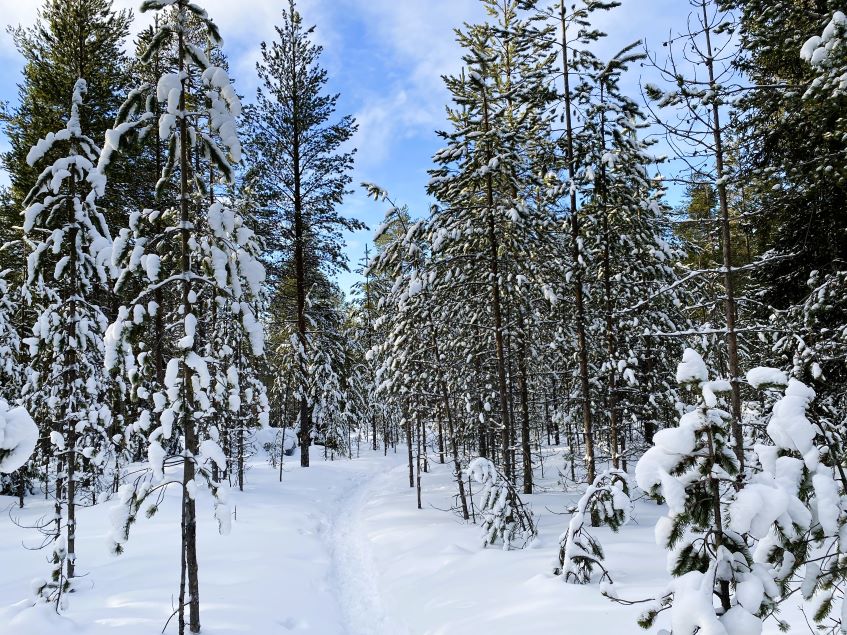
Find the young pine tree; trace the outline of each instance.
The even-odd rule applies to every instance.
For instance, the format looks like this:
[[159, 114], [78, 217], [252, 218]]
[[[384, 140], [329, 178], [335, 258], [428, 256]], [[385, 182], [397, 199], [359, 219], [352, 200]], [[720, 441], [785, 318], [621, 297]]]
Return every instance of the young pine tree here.
[[97, 206], [97, 198], [104, 193], [105, 180], [95, 167], [100, 148], [82, 131], [80, 115], [87, 84], [79, 79], [74, 88], [70, 118], [65, 128], [36, 143], [27, 157], [28, 164], [36, 165], [49, 153], [54, 156], [61, 147], [66, 154], [42, 171], [26, 199], [23, 229], [29, 250], [23, 295], [39, 314], [30, 337], [23, 339], [29, 350], [28, 361], [31, 369], [23, 390], [23, 401], [49, 439], [42, 461], [55, 478], [50, 488], [54, 501], [54, 517], [43, 529], [53, 547], [51, 579], [38, 584], [38, 596], [61, 608], [75, 578], [76, 552], [76, 509], [79, 482], [99, 464], [109, 442], [106, 430], [111, 418], [107, 402], [103, 363], [104, 335], [108, 320], [98, 303], [110, 278], [108, 268], [111, 243], [105, 218]]
[[[231, 323], [251, 345], [254, 355], [262, 354], [263, 333], [255, 313], [257, 287], [261, 276], [254, 255], [225, 240], [229, 231], [239, 232], [234, 218], [209, 203], [209, 170], [231, 183], [234, 165], [242, 158], [236, 123], [242, 107], [225, 70], [210, 63], [205, 53], [208, 44], [219, 46], [222, 42], [217, 28], [202, 8], [185, 0], [146, 0], [141, 10], [157, 12], [157, 28], [142, 59], [148, 60], [172, 47], [177, 51], [175, 70], [161, 74], [155, 86], [145, 85], [134, 91], [121, 110], [115, 129], [108, 134], [109, 146], [104, 162], [134, 134], [148, 134], [150, 126], [158, 126], [159, 138], [169, 146], [156, 192], [176, 205], [132, 213], [129, 230], [123, 231], [113, 257], [123, 266], [117, 289], [133, 283], [141, 290], [119, 310], [118, 319], [108, 328], [106, 366], [125, 375], [131, 386], [131, 398], [141, 401], [139, 418], [128, 427], [127, 436], [142, 436], [150, 471], [122, 488], [120, 497], [122, 514], [116, 514], [115, 550], [121, 552], [131, 525], [145, 501], [176, 481], [181, 487], [181, 573], [178, 605], [179, 633], [186, 632], [185, 608], [188, 607], [188, 628], [195, 633], [200, 630], [196, 511], [196, 492], [206, 486], [215, 498], [215, 512], [222, 534], [229, 530], [230, 516], [224, 485], [213, 478], [215, 472], [226, 468], [226, 458], [218, 443], [220, 436], [211, 373], [221, 366], [215, 349], [204, 346], [206, 331], [200, 322], [215, 311], [217, 298], [223, 296], [236, 316]], [[149, 347], [139, 336], [146, 322], [155, 318], [161, 310], [165, 333], [174, 339], [161, 386], [146, 387], [154, 369]], [[165, 470], [173, 467], [181, 471], [179, 481], [165, 479]], [[158, 288], [173, 301], [160, 306], [155, 299]], [[158, 251], [163, 241], [175, 245], [173, 249]], [[156, 502], [145, 508], [148, 515], [156, 512]]]
[[677, 382], [697, 393], [696, 405], [685, 407], [677, 427], [660, 430], [654, 437], [654, 446], [645, 453], [636, 466], [636, 480], [644, 491], [661, 495], [668, 506], [668, 514], [658, 521], [655, 532], [657, 543], [669, 551], [668, 568], [674, 579], [657, 605], [647, 609], [638, 623], [648, 629], [661, 611], [668, 610], [674, 635], [693, 635], [698, 632], [732, 635], [761, 631], [762, 614], [778, 593], [767, 568], [755, 566], [744, 536], [731, 528], [732, 506], [735, 502], [739, 461], [732, 445], [731, 414], [718, 406], [719, 395], [731, 392], [730, 381], [708, 379], [707, 367], [701, 356], [692, 349], [686, 349], [677, 371]]

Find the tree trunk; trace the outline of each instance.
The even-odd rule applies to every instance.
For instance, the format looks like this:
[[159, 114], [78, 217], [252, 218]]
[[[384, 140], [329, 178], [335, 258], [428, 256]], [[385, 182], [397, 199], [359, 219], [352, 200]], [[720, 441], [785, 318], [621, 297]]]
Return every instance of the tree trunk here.
[[[191, 379], [191, 371], [187, 364], [183, 363], [183, 431], [186, 449], [183, 461], [183, 486], [182, 491], [184, 524], [183, 544], [187, 573], [189, 616], [189, 628], [192, 633], [200, 633], [199, 600], [199, 580], [196, 541], [196, 507], [194, 499], [189, 494], [189, 484], [194, 480], [195, 474], [194, 458], [198, 451], [198, 443], [191, 410], [194, 406]], [[188, 173], [190, 169], [188, 121], [182, 114], [179, 119], [180, 149], [180, 219], [181, 257], [180, 270], [184, 277], [182, 284], [182, 294], [183, 316], [192, 313], [190, 269], [190, 247], [189, 186]], [[184, 34], [179, 32], [179, 68], [181, 74], [184, 70], [186, 52]], [[179, 107], [181, 114], [186, 112], [186, 88], [187, 78], [183, 78]], [[185, 9], [181, 4], [179, 9], [184, 15]], [[184, 611], [184, 604], [180, 604], [180, 611]]]
[[[301, 186], [301, 174], [299, 100], [297, 89], [297, 69], [296, 46], [291, 46], [291, 59], [292, 74], [291, 83], [292, 146], [291, 150], [294, 187], [294, 248], [297, 306], [297, 321], [298, 335], [304, 356], [308, 350], [306, 311], [305, 231], [304, 213]], [[302, 467], [309, 467], [309, 450], [311, 443], [311, 422], [307, 396], [308, 370], [304, 359], [300, 359], [300, 366], [301, 395], [299, 413], [300, 441], [301, 451], [300, 458]]]
[[[449, 396], [447, 384], [439, 369], [439, 383], [441, 390], [443, 405], [447, 419], [449, 440], [453, 460], [454, 474], [458, 487], [463, 517], [464, 520], [468, 520], [468, 508], [462, 475], [461, 464], [459, 453], [459, 449]], [[433, 329], [431, 329], [431, 338], [436, 359], [440, 359], [440, 353], [438, 345], [438, 340]], [[430, 324], [434, 324], [430, 312], [429, 316]], [[442, 447], [442, 463], [443, 461], [443, 445]]]
[[519, 394], [520, 392], [521, 410], [522, 417], [521, 424], [521, 441], [523, 468], [523, 494], [533, 494], [533, 472], [530, 436], [530, 425], [529, 402], [527, 368], [527, 348], [526, 344], [528, 337], [522, 316], [518, 310], [518, 328], [520, 332], [520, 350], [518, 356]]
[[408, 412], [405, 418], [405, 428], [407, 445], [409, 474], [409, 484], [410, 488], [415, 488], [414, 477], [414, 463], [412, 443], [412, 435], [411, 420]]
[[[731, 387], [732, 432], [735, 443], [735, 452], [740, 465], [740, 474], [744, 469], [744, 440], [741, 419], [740, 377], [736, 323], [737, 310], [734, 291], [733, 265], [731, 239], [731, 231], [725, 175], [723, 143], [718, 101], [712, 101], [712, 129], [714, 140], [714, 152], [721, 221], [723, 272], [723, 279], [725, 295], [726, 339]], [[706, 2], [701, 3], [706, 44], [706, 63], [711, 91], [716, 94], [716, 90], [713, 54]]]
[[417, 433], [416, 445], [417, 449], [416, 456], [416, 485], [417, 507], [418, 509], [422, 509], [421, 483], [421, 460], [422, 444], [423, 428], [420, 417], [419, 407], [416, 406], [415, 413]]
[[[601, 162], [600, 170], [599, 193], [602, 215], [603, 237], [603, 282], [605, 313], [605, 321], [607, 360], [609, 367], [607, 381], [607, 406], [609, 422], [609, 433], [612, 464], [615, 469], [620, 469], [619, 429], [617, 399], [617, 371], [615, 358], [617, 354], [617, 336], [613, 314], [613, 307], [611, 275], [611, 247], [612, 239], [609, 222], [607, 173], [605, 162]], [[600, 150], [603, 155], [606, 149], [605, 111], [601, 110]], [[604, 90], [601, 84], [600, 93], [601, 104], [604, 103]]]
[[576, 311], [576, 325], [578, 345], [579, 372], [583, 417], [583, 430], [585, 438], [585, 463], [587, 471], [587, 482], [594, 482], [596, 472], [590, 393], [583, 288], [583, 276], [580, 249], [580, 226], [577, 208], [577, 199], [574, 186], [576, 177], [576, 161], [574, 151], [574, 137], [572, 121], [570, 89], [566, 11], [564, 0], [560, 0], [560, 15], [562, 31], [562, 48], [567, 149], [567, 158], [569, 177], [572, 186], [570, 190], [570, 211], [572, 247], [574, 300]]
[[[498, 244], [494, 211], [494, 192], [492, 175], [489, 170], [486, 176], [486, 201], [488, 221], [489, 255], [489, 270], [491, 282], [491, 307], [494, 320], [498, 383], [498, 387], [502, 425], [501, 436], [501, 449], [503, 456], [504, 468], [503, 472], [507, 475], [511, 473], [509, 404], [503, 327], [502, 320], [502, 306], [500, 290]], [[483, 99], [484, 133], [488, 134], [490, 130], [489, 111], [487, 93], [483, 87]], [[490, 162], [492, 158], [490, 143], [487, 143], [486, 162]]]

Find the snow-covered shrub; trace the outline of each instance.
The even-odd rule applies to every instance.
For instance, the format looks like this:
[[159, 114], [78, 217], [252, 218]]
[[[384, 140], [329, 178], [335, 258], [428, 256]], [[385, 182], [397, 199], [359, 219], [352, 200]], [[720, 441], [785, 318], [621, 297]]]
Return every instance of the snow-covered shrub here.
[[659, 602], [646, 610], [639, 621], [643, 628], [651, 627], [660, 612], [669, 609], [673, 635], [693, 635], [697, 633], [712, 633], [716, 635], [742, 635], [761, 632], [763, 614], [779, 595], [770, 568], [754, 562], [744, 536], [731, 523], [732, 509], [737, 515], [745, 503], [736, 493], [739, 464], [731, 443], [730, 414], [719, 407], [719, 395], [731, 391], [729, 381], [709, 380], [707, 368], [701, 356], [692, 349], [686, 349], [676, 377], [681, 385], [697, 392], [696, 405], [684, 408], [678, 427], [658, 431], [653, 445], [636, 465], [636, 481], [643, 490], [664, 497], [669, 513], [658, 521], [655, 531], [657, 543], [668, 551], [668, 568], [674, 579]]
[[0, 474], [9, 474], [19, 469], [28, 461], [34, 450], [38, 439], [38, 427], [23, 407], [11, 408], [5, 400], [0, 399]]
[[618, 531], [630, 518], [632, 504], [629, 495], [630, 489], [627, 474], [619, 470], [609, 470], [599, 475], [580, 499], [570, 521], [568, 529], [560, 538], [560, 545], [558, 566], [554, 570], [554, 574], [564, 576], [564, 580], [569, 583], [586, 584], [595, 581], [598, 568], [600, 572], [599, 581], [613, 582], [603, 563], [604, 557], [602, 546], [586, 529], [586, 523], [589, 519], [591, 526], [607, 525], [614, 531]]
[[519, 549], [523, 548], [538, 534], [531, 509], [522, 502], [515, 488], [490, 460], [480, 457], [475, 459], [469, 464], [467, 471], [474, 481], [482, 485], [478, 507], [482, 515], [483, 537], [484, 546], [493, 545], [500, 541], [504, 550]]
[[[774, 405], [767, 426], [768, 443], [756, 444], [755, 454], [761, 469], [738, 495], [730, 508], [730, 529], [749, 536], [754, 543], [753, 558], [756, 567], [773, 569], [780, 597], [790, 597], [798, 590], [804, 599], [812, 603], [812, 617], [822, 632], [843, 633], [847, 628], [847, 604], [844, 591], [847, 514], [840, 435], [830, 434], [830, 426], [821, 420], [816, 424], [809, 420], [809, 411], [816, 397], [814, 390], [796, 379], [789, 379], [772, 369], [762, 369], [753, 378], [748, 372], [748, 381], [756, 387], [784, 386], [784, 394]], [[756, 377], [769, 375], [774, 381], [759, 382]], [[840, 609], [833, 616], [833, 610], [839, 601]]]

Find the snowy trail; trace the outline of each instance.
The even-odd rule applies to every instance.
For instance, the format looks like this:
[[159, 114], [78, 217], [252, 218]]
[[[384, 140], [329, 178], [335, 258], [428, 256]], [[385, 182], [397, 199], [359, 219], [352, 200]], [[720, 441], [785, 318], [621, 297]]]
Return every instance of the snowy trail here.
[[406, 625], [397, 622], [386, 610], [384, 599], [379, 587], [378, 576], [370, 542], [363, 527], [362, 512], [374, 482], [384, 476], [384, 472], [379, 471], [384, 465], [373, 463], [370, 470], [357, 475], [352, 486], [337, 499], [335, 509], [329, 520], [328, 541], [332, 562], [330, 573], [334, 590], [341, 609], [346, 635], [409, 635], [410, 631]]
[[[276, 635], [408, 635], [409, 630], [391, 618], [378, 581], [380, 577], [362, 515], [376, 485], [398, 462], [392, 457], [363, 451], [360, 460], [314, 461], [310, 469], [300, 469], [296, 456], [287, 462], [282, 483], [277, 471], [260, 458], [251, 463], [245, 492], [232, 491], [231, 498], [237, 513], [230, 536], [219, 536], [207, 492], [201, 492], [198, 507], [198, 543], [200, 557], [202, 632], [211, 635], [242, 635], [249, 632]], [[18, 512], [13, 499], [0, 496], [0, 635], [45, 635], [49, 633], [83, 635], [143, 635], [160, 632], [172, 611], [171, 599], [178, 584], [178, 533], [175, 529], [180, 503], [175, 491], [169, 491], [155, 517], [138, 521], [123, 556], [117, 558], [110, 554], [107, 532], [110, 501], [82, 510], [78, 543], [83, 572], [80, 592], [72, 596], [67, 613], [59, 619], [42, 611], [27, 611], [30, 579], [47, 571], [44, 552], [22, 549], [37, 539], [32, 530], [16, 526], [7, 512], [29, 525], [51, 509], [45, 501], [33, 496], [24, 510]], [[176, 633], [173, 619], [166, 633]]]

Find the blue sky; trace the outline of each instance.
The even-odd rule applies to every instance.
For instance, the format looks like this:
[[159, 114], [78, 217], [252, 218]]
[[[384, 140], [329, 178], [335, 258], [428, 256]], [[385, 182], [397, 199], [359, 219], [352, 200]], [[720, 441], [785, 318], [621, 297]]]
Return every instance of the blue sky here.
[[[414, 214], [424, 214], [428, 206], [425, 189], [431, 156], [441, 145], [433, 131], [444, 126], [444, 105], [449, 100], [439, 77], [459, 70], [461, 53], [454, 41], [453, 29], [465, 21], [480, 21], [484, 14], [479, 0], [300, 0], [297, 5], [306, 22], [317, 25], [316, 38], [325, 48], [323, 62], [330, 75], [330, 90], [341, 93], [339, 112], [353, 114], [359, 123], [357, 164], [353, 176], [356, 192], [345, 201], [343, 213], [361, 219], [374, 229], [382, 221], [383, 208], [365, 198], [358, 187], [360, 181], [374, 182], [389, 190], [398, 201], [409, 204]], [[272, 39], [283, 0], [199, 0], [220, 27], [239, 91], [251, 100], [256, 88], [255, 64], [261, 41]], [[600, 56], [609, 56], [633, 40], [643, 39], [656, 51], [671, 31], [684, 30], [689, 9], [687, 0], [623, 0], [623, 6], [603, 16], [598, 26], [610, 35], [596, 50]], [[0, 99], [14, 103], [22, 62], [5, 30], [0, 37]], [[0, 15], [5, 24], [32, 24], [42, 0], [0, 0]], [[348, 237], [348, 251], [352, 266], [361, 259], [370, 231]], [[624, 85], [636, 96], [640, 69], [636, 68]], [[140, 0], [114, 0], [115, 7], [137, 8]], [[339, 281], [346, 290], [356, 277], [345, 274]], [[145, 16], [136, 15], [136, 31], [146, 24]], [[6, 142], [0, 135], [0, 149]], [[0, 183], [7, 180], [0, 172]]]

